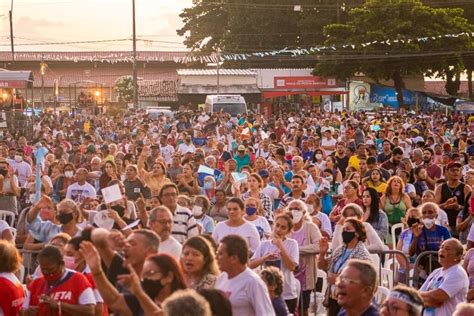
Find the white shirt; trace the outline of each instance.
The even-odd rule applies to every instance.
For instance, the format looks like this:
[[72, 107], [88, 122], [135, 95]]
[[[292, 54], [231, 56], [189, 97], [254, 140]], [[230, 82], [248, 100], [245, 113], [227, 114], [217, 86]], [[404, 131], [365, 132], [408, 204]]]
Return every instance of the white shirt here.
[[[297, 298], [298, 294], [297, 285], [297, 281], [294, 275], [293, 271], [288, 270], [283, 263], [280, 255], [278, 259], [274, 261], [271, 261], [271, 265], [277, 266], [282, 272], [284, 276], [284, 280], [282, 296], [283, 300], [289, 300]], [[251, 259], [252, 260], [260, 258], [269, 253], [276, 253], [280, 254], [280, 252], [276, 245], [270, 240], [266, 240], [261, 243], [254, 254]], [[284, 247], [290, 258], [292, 262], [298, 265], [299, 263], [299, 247], [297, 242], [293, 239], [288, 238], [283, 241]]]
[[467, 239], [469, 241], [474, 242], [474, 225], [471, 225]]
[[193, 152], [194, 153], [196, 149], [194, 145], [195, 144], [190, 143], [188, 146], [186, 143], [181, 143], [178, 147], [178, 152], [182, 155], [183, 155], [189, 152]]
[[[364, 244], [368, 251], [375, 250], [384, 250], [384, 245], [380, 238], [377, 234], [375, 230], [370, 223], [364, 222], [365, 227], [367, 232], [367, 238]], [[335, 227], [332, 241], [331, 246], [332, 252], [343, 243], [342, 238], [342, 225], [337, 224]]]
[[447, 213], [443, 210], [439, 208], [438, 211], [439, 209], [438, 215], [436, 219], [435, 224], [442, 225], [440, 226], [448, 227], [448, 218]]
[[330, 236], [328, 237], [332, 237], [332, 226], [330, 221], [328, 215], [324, 213], [321, 211], [320, 211], [312, 218], [314, 218], [318, 219], [321, 223], [321, 227], [320, 230], [325, 232]]
[[171, 236], [166, 240], [160, 242], [159, 249], [159, 253], [166, 253], [172, 256], [176, 259], [179, 260], [180, 256], [181, 256], [182, 246], [176, 239]]
[[14, 160], [10, 159], [6, 159], [10, 166], [12, 167], [13, 171], [17, 173], [20, 186], [20, 187], [24, 187], [26, 183], [29, 176], [32, 175], [32, 169], [30, 165], [26, 162], [25, 161], [17, 162]]
[[172, 162], [172, 157], [175, 151], [174, 147], [168, 144], [164, 146], [160, 146], [160, 153], [161, 155], [164, 159], [167, 165], [170, 165]]
[[223, 291], [229, 299], [231, 303], [233, 315], [252, 316], [274, 316], [275, 314], [269, 295], [267, 287], [261, 278], [254, 272], [247, 267], [243, 272], [229, 280], [227, 273], [223, 272], [216, 281], [215, 288]]
[[262, 193], [266, 194], [269, 198], [270, 197], [272, 204], [272, 208], [274, 205], [274, 200], [279, 198], [279, 193], [278, 189], [268, 184], [267, 185], [266, 187], [262, 189]]
[[423, 314], [425, 316], [441, 316], [452, 315], [457, 305], [465, 301], [469, 285], [469, 279], [466, 272], [459, 263], [447, 269], [439, 268], [435, 270], [430, 274], [425, 282], [420, 289], [420, 291], [425, 292], [437, 289], [443, 290], [449, 297], [449, 299], [443, 303], [441, 307], [434, 309], [426, 308]]
[[268, 221], [265, 217], [261, 216], [257, 216], [257, 219], [252, 221], [251, 220], [247, 220], [248, 222], [252, 224], [256, 227], [259, 234], [261, 240], [268, 238], [266, 237], [271, 235], [271, 229], [270, 225]]
[[[335, 146], [337, 142], [335, 138], [327, 139], [325, 136], [321, 141], [321, 145], [324, 146]], [[331, 155], [334, 151], [335, 150], [328, 150], [324, 149], [325, 155], [327, 156]]]
[[82, 185], [81, 185], [77, 182], [75, 182], [68, 187], [66, 195], [66, 198], [74, 200], [77, 204], [80, 204], [83, 200], [84, 198], [88, 197], [92, 199], [96, 199], [96, 193], [95, 189], [92, 185], [87, 182], [86, 182]]
[[213, 239], [219, 244], [221, 239], [228, 235], [238, 235], [242, 237], [247, 240], [249, 247], [254, 253], [260, 243], [260, 237], [257, 229], [254, 225], [249, 222], [245, 221], [244, 224], [237, 227], [232, 227], [226, 224], [226, 222], [219, 222], [216, 226], [212, 235]]

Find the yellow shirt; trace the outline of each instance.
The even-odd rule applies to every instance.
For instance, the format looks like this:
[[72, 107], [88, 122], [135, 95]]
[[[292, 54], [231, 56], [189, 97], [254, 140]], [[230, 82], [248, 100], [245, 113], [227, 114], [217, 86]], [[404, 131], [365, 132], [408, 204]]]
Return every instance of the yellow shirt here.
[[348, 164], [349, 167], [353, 167], [354, 168], [358, 171], [359, 171], [359, 161], [357, 155], [354, 155], [350, 157]]
[[367, 187], [370, 188], [374, 188], [378, 193], [383, 194], [385, 193], [387, 186], [387, 184], [383, 182], [379, 183], [379, 185], [378, 186], [374, 186], [373, 182], [370, 180], [368, 181], [367, 182]]

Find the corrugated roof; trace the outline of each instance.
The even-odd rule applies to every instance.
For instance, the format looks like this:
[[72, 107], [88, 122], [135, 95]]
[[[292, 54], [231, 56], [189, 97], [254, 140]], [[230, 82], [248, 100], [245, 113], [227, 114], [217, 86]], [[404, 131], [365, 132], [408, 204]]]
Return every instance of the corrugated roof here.
[[[15, 52], [15, 61], [43, 61], [48, 62], [52, 61], [87, 62], [105, 62], [109, 63], [122, 62], [132, 62], [132, 52], [128, 51], [99, 51], [95, 52]], [[144, 62], [162, 62], [171, 61], [175, 62], [189, 55], [189, 52], [181, 51], [177, 52], [159, 51], [139, 51], [137, 54], [137, 60]], [[11, 61], [11, 52], [7, 51], [0, 51], [0, 61]]]
[[[217, 69], [178, 69], [177, 72], [179, 76], [216, 76], [217, 74]], [[255, 76], [257, 75], [256, 71], [248, 69], [219, 69], [219, 75], [228, 76]]]

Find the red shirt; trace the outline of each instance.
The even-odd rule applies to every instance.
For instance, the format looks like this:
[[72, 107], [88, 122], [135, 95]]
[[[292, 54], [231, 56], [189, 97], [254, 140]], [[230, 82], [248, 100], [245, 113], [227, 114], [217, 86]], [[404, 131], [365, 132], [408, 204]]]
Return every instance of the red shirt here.
[[[55, 286], [49, 286], [44, 277], [41, 277], [33, 281], [28, 287], [30, 294], [29, 306], [39, 306], [38, 315], [59, 316], [59, 309], [50, 309], [49, 304], [41, 303], [39, 300], [42, 295], [47, 295], [55, 300], [70, 304], [78, 305], [79, 304], [95, 304], [95, 301], [91, 285], [85, 276], [80, 273], [66, 269], [65, 273], [59, 282], [57, 282]], [[85, 294], [86, 302], [80, 302], [80, 298], [83, 293]], [[68, 313], [62, 312], [62, 316], [72, 316]]]
[[[92, 290], [95, 292], [97, 291], [97, 288], [92, 274], [88, 268], [84, 271], [83, 270], [83, 274], [87, 279], [91, 285]], [[106, 304], [102, 302], [103, 304], [103, 311], [102, 315], [104, 316], [108, 316], [109, 315], [108, 310], [108, 308]]]
[[3, 312], [3, 316], [16, 316], [20, 315], [20, 309], [22, 308], [23, 302], [25, 298], [25, 294], [21, 283], [16, 277], [13, 273], [0, 273], [0, 312]]

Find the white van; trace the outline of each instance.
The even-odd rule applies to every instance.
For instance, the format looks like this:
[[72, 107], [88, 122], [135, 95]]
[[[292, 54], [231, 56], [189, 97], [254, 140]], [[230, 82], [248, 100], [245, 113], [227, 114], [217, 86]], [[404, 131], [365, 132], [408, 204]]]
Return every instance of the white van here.
[[206, 98], [204, 110], [209, 113], [219, 112], [221, 111], [229, 114], [233, 117], [235, 117], [239, 114], [247, 114], [247, 107], [245, 99], [240, 95], [208, 95]]

